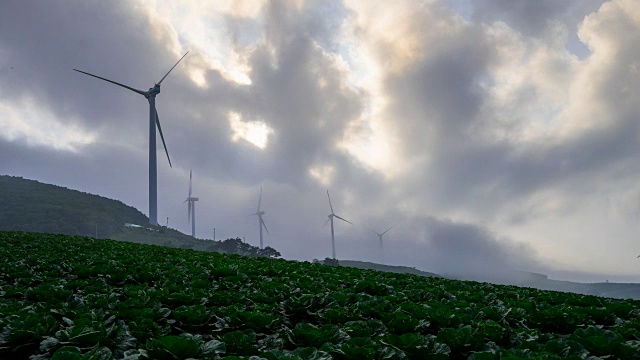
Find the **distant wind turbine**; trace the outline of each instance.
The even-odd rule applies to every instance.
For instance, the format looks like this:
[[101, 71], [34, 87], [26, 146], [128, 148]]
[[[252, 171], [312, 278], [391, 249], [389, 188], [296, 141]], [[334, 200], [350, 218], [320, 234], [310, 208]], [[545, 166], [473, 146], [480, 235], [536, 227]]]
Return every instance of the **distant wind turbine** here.
[[351, 222], [335, 214], [332, 206], [329, 194], [329, 192], [327, 189], [327, 194], [330, 206], [331, 212], [332, 213], [328, 215], [328, 220], [324, 223], [330, 222], [331, 224], [331, 228], [332, 250], [332, 254], [334, 261], [336, 258], [335, 244], [334, 227], [334, 223], [333, 221], [334, 217], [344, 221], [350, 224], [352, 224]]
[[383, 235], [384, 235], [396, 225], [394, 225], [381, 233], [379, 233], [375, 231], [372, 231], [378, 236], [379, 240], [379, 244], [381, 253], [381, 263], [384, 264], [384, 257], [383, 240]]
[[261, 200], [262, 191], [262, 187], [261, 186], [259, 201], [256, 214], [250, 214], [258, 216], [259, 229], [260, 241], [260, 249], [263, 249], [263, 226], [265, 231], [269, 234], [268, 230], [262, 216], [266, 213], [265, 212], [260, 210]]
[[195, 231], [195, 201], [199, 200], [200, 199], [196, 197], [192, 197], [192, 171], [190, 171], [189, 193], [187, 198], [184, 202], [188, 202], [188, 223], [190, 222], [192, 226], [192, 237], [196, 238]]
[[168, 152], [161, 128], [159, 119], [155, 104], [155, 98], [160, 92], [160, 86], [162, 82], [169, 74], [188, 53], [187, 51], [178, 61], [154, 86], [147, 91], [139, 90], [128, 86], [90, 73], [75, 69], [72, 70], [115, 84], [122, 87], [144, 96], [149, 101], [149, 180], [149, 221], [151, 225], [157, 225], [157, 171], [156, 148], [156, 124], [170, 165], [172, 167]]

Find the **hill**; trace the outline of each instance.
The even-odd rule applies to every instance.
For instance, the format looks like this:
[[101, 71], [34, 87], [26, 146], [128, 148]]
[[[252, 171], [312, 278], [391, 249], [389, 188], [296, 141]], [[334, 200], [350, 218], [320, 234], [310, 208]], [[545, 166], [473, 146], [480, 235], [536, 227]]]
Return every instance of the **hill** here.
[[587, 295], [624, 299], [633, 299], [640, 300], [640, 284], [634, 283], [582, 283], [550, 279], [547, 275], [535, 273], [519, 271], [505, 272], [499, 275], [487, 276], [482, 277], [477, 274], [471, 274], [453, 277], [423, 271], [413, 267], [384, 265], [375, 263], [351, 260], [340, 260], [338, 265], [342, 266], [363, 269], [368, 269], [396, 273], [412, 274], [421, 276], [436, 277], [442, 277], [455, 280], [487, 282], [495, 284], [510, 285], [521, 287], [564, 292]]
[[222, 241], [212, 241], [193, 238], [174, 229], [163, 226], [150, 226], [148, 217], [135, 208], [116, 200], [59, 186], [44, 183], [19, 177], [0, 175], [0, 231], [17, 231], [47, 233], [103, 238], [155, 245], [193, 249], [203, 251], [233, 253], [251, 256], [259, 256], [276, 257], [281, 255], [275, 249], [268, 247], [261, 249], [244, 243], [238, 238], [233, 238]]
[[122, 228], [125, 223], [140, 224], [148, 224], [148, 217], [138, 210], [119, 201], [54, 185], [46, 184], [22, 178], [3, 175], [0, 180], [0, 230], [11, 231], [24, 231], [86, 236], [96, 236], [96, 226], [98, 233], [98, 237], [109, 238], [122, 232]]
[[340, 260], [339, 263], [340, 266], [350, 267], [354, 268], [375, 270], [387, 272], [398, 273], [412, 274], [422, 276], [426, 276], [441, 277], [440, 275], [433, 273], [419, 270], [414, 267], [401, 266], [385, 265], [376, 263], [360, 261], [350, 260]]
[[505, 270], [505, 272], [489, 274], [466, 274], [451, 276], [443, 273], [443, 277], [450, 279], [461, 280], [485, 282], [496, 284], [509, 285], [546, 290], [568, 292], [577, 294], [590, 295], [623, 299], [633, 299], [640, 300], [640, 284], [636, 283], [617, 283], [613, 282], [599, 283], [584, 283], [552, 279], [543, 274], [521, 271], [509, 271]]

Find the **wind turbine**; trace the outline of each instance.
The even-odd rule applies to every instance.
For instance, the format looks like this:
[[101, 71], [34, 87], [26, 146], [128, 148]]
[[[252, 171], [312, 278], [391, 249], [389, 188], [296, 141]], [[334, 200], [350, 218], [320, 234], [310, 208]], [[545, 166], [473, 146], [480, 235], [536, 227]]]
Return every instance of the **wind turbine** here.
[[344, 221], [350, 224], [352, 224], [351, 222], [335, 214], [333, 209], [332, 206], [328, 190], [327, 189], [327, 194], [330, 206], [331, 212], [332, 213], [328, 215], [328, 219], [325, 223], [329, 222], [331, 223], [331, 227], [332, 249], [332, 255], [334, 260], [336, 260], [335, 244], [334, 227], [334, 223], [333, 221], [334, 217]]
[[192, 228], [192, 237], [196, 238], [195, 233], [195, 201], [199, 200], [200, 199], [196, 197], [192, 197], [192, 171], [190, 171], [189, 193], [187, 199], [183, 202], [188, 202], [188, 223], [191, 222]]
[[384, 260], [383, 243], [382, 239], [384, 234], [385, 234], [394, 227], [397, 225], [394, 225], [392, 226], [383, 232], [381, 233], [379, 233], [375, 231], [373, 231], [378, 237], [379, 238], [379, 242], [381, 254], [381, 260], [382, 264], [384, 264]]
[[268, 230], [262, 216], [266, 213], [265, 212], [260, 210], [261, 200], [262, 190], [262, 186], [261, 188], [259, 200], [257, 211], [255, 214], [250, 214], [258, 216], [259, 227], [260, 243], [260, 249], [263, 249], [263, 226], [265, 231], [269, 234]]
[[75, 69], [72, 70], [115, 84], [122, 87], [144, 96], [149, 101], [149, 192], [149, 221], [151, 225], [157, 225], [157, 171], [156, 148], [156, 124], [171, 168], [172, 167], [168, 152], [161, 128], [159, 119], [155, 104], [155, 98], [160, 92], [160, 86], [162, 82], [169, 74], [188, 53], [187, 51], [178, 61], [154, 86], [147, 91], [139, 90], [128, 86], [90, 73]]

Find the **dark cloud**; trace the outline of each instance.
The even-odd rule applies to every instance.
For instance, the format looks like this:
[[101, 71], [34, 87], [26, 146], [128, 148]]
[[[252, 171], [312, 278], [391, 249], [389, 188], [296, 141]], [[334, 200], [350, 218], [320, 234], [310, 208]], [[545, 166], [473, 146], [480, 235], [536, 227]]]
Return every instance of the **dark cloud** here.
[[380, 261], [379, 239], [372, 231], [383, 231], [393, 225], [397, 225], [384, 236], [384, 256], [387, 264], [412, 266], [416, 268], [441, 274], [451, 277], [457, 277], [484, 281], [513, 279], [518, 272], [536, 271], [542, 268], [538, 261], [535, 249], [529, 246], [507, 238], [498, 238], [496, 234], [481, 226], [428, 216], [414, 216], [409, 218], [391, 212], [382, 217], [368, 219], [366, 227], [361, 225], [355, 240], [351, 240], [348, 245], [340, 244], [343, 251], [353, 255], [358, 254], [358, 259], [373, 261]]
[[[615, 47], [618, 58], [625, 66], [606, 68], [612, 73], [602, 77], [603, 83], [595, 79], [591, 83], [607, 116], [608, 126], [595, 126], [581, 131], [579, 136], [569, 136], [561, 141], [552, 139], [537, 146], [507, 141], [490, 141], [478, 130], [493, 126], [484, 109], [489, 105], [490, 98], [482, 87], [499, 58], [497, 46], [481, 27], [474, 24], [467, 24], [443, 35], [428, 48], [430, 55], [412, 64], [406, 71], [388, 76], [385, 83], [394, 101], [389, 108], [388, 118], [397, 119], [393, 123], [395, 133], [406, 157], [415, 159], [417, 166], [408, 177], [402, 179], [407, 198], [417, 196], [433, 203], [440, 212], [463, 208], [475, 208], [477, 212], [489, 217], [500, 212], [502, 206], [510, 206], [515, 201], [525, 201], [536, 192], [551, 188], [561, 189], [566, 194], [587, 194], [597, 190], [602, 182], [596, 181], [623, 164], [639, 150], [636, 116], [639, 107], [624, 94], [634, 85], [630, 84], [633, 48], [620, 40], [621, 47]], [[555, 7], [576, 7], [575, 2], [540, 2], [492, 2], [486, 6], [476, 5], [484, 12], [496, 7], [505, 12], [535, 7], [540, 16], [548, 12], [556, 14], [564, 10]], [[539, 96], [534, 90], [518, 101], [524, 105]], [[517, 107], [512, 116], [519, 116]], [[526, 119], [522, 123], [533, 121]]]
[[107, 121], [122, 125], [137, 112], [143, 114], [148, 107], [142, 96], [72, 71], [76, 68], [118, 81], [139, 89], [145, 90], [152, 86], [171, 65], [173, 58], [168, 56], [165, 46], [155, 40], [147, 19], [130, 9], [130, 4], [122, 1], [107, 2], [93, 1], [53, 1], [45, 3], [34, 1], [3, 2], [0, 9], [3, 15], [0, 24], [0, 49], [6, 49], [15, 65], [15, 70], [8, 79], [2, 79], [10, 86], [3, 86], [1, 92], [3, 99], [14, 99], [26, 96], [37, 98], [42, 104], [57, 104], [50, 109], [55, 111], [61, 120], [72, 121], [71, 115], [80, 115], [83, 121], [95, 127], [103, 124]]
[[400, 74], [391, 76], [386, 81], [389, 93], [394, 95], [391, 110], [395, 118], [400, 119], [397, 123], [401, 131], [399, 135], [403, 140], [407, 153], [412, 154], [419, 153], [421, 149], [449, 144], [459, 144], [460, 138], [472, 135], [467, 133], [469, 125], [477, 121], [484, 96], [479, 87], [479, 83], [496, 54], [476, 27], [469, 27], [464, 30], [444, 35], [428, 50], [431, 54], [422, 61], [417, 62]]
[[[331, 145], [339, 140], [350, 120], [360, 114], [361, 106], [358, 94], [344, 86], [344, 79], [331, 58], [327, 56], [305, 29], [304, 15], [280, 2], [274, 2], [266, 7], [266, 40], [252, 52], [249, 63], [252, 83], [249, 87], [225, 83], [213, 73], [208, 79], [215, 85], [205, 93], [193, 99], [185, 99], [185, 107], [201, 109], [203, 124], [213, 130], [190, 135], [189, 147], [198, 144], [204, 150], [197, 153], [204, 158], [218, 157], [217, 176], [228, 176], [238, 181], [254, 183], [264, 179], [302, 184], [308, 181], [308, 169], [318, 163], [344, 163], [348, 160]], [[245, 121], [263, 121], [273, 130], [268, 149], [261, 151], [247, 144], [229, 142], [231, 130], [227, 118], [229, 110], [240, 113]], [[212, 134], [216, 133], [217, 141], [198, 137]], [[269, 52], [270, 47], [277, 49], [275, 57]], [[203, 108], [202, 101], [207, 103]]]
[[472, 2], [473, 11], [472, 16], [474, 20], [489, 23], [496, 21], [503, 21], [527, 36], [538, 36], [545, 32], [550, 24], [557, 22], [569, 22], [576, 25], [585, 16], [597, 10], [606, 0], [563, 1], [545, 0], [532, 1], [524, 0], [481, 0]]
[[427, 249], [429, 261], [439, 272], [456, 276], [468, 277], [475, 273], [477, 278], [486, 280], [493, 276], [501, 274], [508, 274], [518, 271], [530, 270], [537, 265], [534, 260], [535, 252], [531, 247], [521, 244], [514, 243], [508, 239], [497, 239], [495, 235], [483, 228], [469, 224], [463, 224], [430, 218], [426, 225], [429, 244]]

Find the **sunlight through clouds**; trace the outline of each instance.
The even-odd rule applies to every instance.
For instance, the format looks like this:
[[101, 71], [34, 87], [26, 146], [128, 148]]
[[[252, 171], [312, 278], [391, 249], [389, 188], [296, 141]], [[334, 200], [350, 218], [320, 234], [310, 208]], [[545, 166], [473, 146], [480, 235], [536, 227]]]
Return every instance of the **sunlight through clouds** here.
[[89, 133], [79, 126], [71, 123], [64, 123], [58, 120], [55, 115], [47, 109], [39, 107], [37, 102], [30, 98], [25, 98], [18, 104], [0, 103], [0, 136], [9, 141], [23, 141], [32, 146], [43, 146], [52, 148], [58, 150], [77, 152], [84, 146], [94, 143], [95, 139], [95, 134]]
[[267, 147], [270, 133], [271, 135], [274, 131], [267, 124], [261, 121], [244, 121], [240, 113], [234, 112], [230, 112], [228, 115], [230, 126], [233, 132], [231, 139], [232, 141], [236, 142], [242, 139], [262, 150]]
[[[259, 14], [265, 1], [231, 1], [197, 2], [183, 0], [170, 2], [156, 1], [140, 1], [139, 6], [148, 16], [156, 29], [163, 28], [165, 32], [170, 33], [176, 54], [184, 52], [183, 48], [188, 48], [199, 54], [200, 58], [195, 61], [187, 60], [188, 71], [192, 80], [201, 88], [207, 88], [205, 73], [210, 70], [218, 70], [226, 80], [242, 85], [252, 84], [249, 75], [251, 70], [247, 58], [253, 47], [261, 39]], [[243, 27], [240, 31], [228, 28], [235, 21], [243, 21]]]
[[309, 168], [309, 174], [313, 178], [317, 180], [320, 184], [324, 186], [328, 186], [332, 183], [335, 176], [336, 171], [335, 167], [330, 165], [324, 164], [323, 165], [319, 165]]

